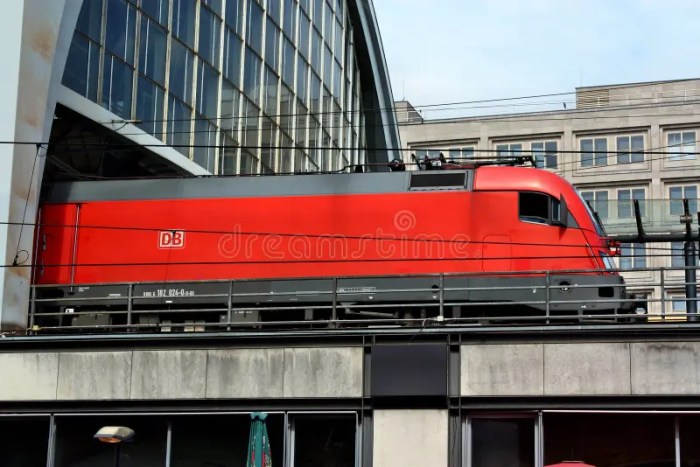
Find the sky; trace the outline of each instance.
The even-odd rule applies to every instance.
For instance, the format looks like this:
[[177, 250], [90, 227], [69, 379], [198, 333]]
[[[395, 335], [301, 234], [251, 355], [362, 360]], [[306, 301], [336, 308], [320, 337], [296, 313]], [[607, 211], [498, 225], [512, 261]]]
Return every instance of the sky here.
[[[373, 0], [377, 16], [395, 100], [405, 99], [415, 105], [435, 104], [567, 92], [573, 92], [576, 87], [673, 79], [700, 78], [700, 0]], [[547, 110], [546, 106], [521, 106], [494, 107], [490, 103], [486, 109], [422, 110], [424, 118], [441, 118], [462, 115], [523, 111]], [[548, 100], [573, 101], [573, 96], [565, 96]], [[555, 107], [562, 108], [563, 101]]]

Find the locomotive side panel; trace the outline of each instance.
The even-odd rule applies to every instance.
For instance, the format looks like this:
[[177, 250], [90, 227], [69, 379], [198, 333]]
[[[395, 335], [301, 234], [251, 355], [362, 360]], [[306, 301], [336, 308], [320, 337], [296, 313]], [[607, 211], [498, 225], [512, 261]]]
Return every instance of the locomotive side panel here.
[[381, 195], [352, 195], [250, 198], [87, 202], [81, 204], [77, 236], [74, 227], [77, 205], [46, 205], [43, 217], [44, 229], [52, 237], [40, 252], [40, 261], [46, 264], [77, 266], [44, 268], [35, 281], [39, 283], [76, 283], [207, 280], [239, 278], [268, 278], [472, 272], [490, 272], [577, 269], [594, 268], [582, 230], [523, 221], [518, 214], [518, 192], [458, 192], [425, 192]]
[[[135, 281], [174, 281], [240, 278], [311, 277], [334, 275], [366, 275], [447, 272], [478, 272], [480, 243], [472, 241], [472, 235], [480, 235], [470, 224], [470, 192], [431, 192], [376, 195], [356, 195], [143, 201], [83, 202], [78, 240], [79, 246], [75, 281], [82, 283]], [[38, 282], [50, 283], [45, 274]]]
[[76, 236], [76, 225], [78, 221], [78, 205], [74, 204], [67, 205], [45, 205], [41, 210], [37, 232], [37, 246], [38, 250], [35, 254], [37, 259], [34, 271], [34, 282], [48, 284], [70, 284], [72, 279], [73, 267], [76, 262], [77, 248], [75, 244]]

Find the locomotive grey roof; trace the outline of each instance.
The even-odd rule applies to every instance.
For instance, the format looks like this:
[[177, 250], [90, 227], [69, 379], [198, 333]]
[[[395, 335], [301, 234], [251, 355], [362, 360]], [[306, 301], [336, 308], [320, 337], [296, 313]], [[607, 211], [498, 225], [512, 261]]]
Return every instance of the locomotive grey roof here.
[[212, 177], [165, 179], [109, 180], [56, 183], [47, 187], [42, 201], [52, 203], [99, 201], [216, 198], [229, 197], [301, 196], [306, 195], [395, 193], [417, 190], [470, 190], [473, 184], [473, 171], [469, 170], [463, 171], [452, 171], [354, 173], [350, 174], [317, 174], [276, 176]]

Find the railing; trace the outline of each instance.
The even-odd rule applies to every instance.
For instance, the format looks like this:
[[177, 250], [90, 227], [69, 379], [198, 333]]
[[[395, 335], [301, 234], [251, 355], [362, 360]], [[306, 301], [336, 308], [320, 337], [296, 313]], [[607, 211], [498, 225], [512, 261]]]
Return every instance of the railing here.
[[32, 286], [29, 317], [29, 332], [35, 334], [55, 332], [195, 332], [249, 329], [293, 329], [371, 327], [410, 327], [439, 326], [450, 327], [490, 325], [557, 325], [565, 323], [630, 323], [696, 321], [698, 315], [684, 313], [686, 283], [684, 270], [693, 268], [620, 269], [620, 273], [643, 272], [647, 278], [631, 284], [624, 284], [619, 276], [608, 271], [534, 271], [515, 273], [413, 275], [352, 278], [340, 277], [276, 280], [243, 280], [208, 282], [166, 283], [91, 284], [84, 286]]

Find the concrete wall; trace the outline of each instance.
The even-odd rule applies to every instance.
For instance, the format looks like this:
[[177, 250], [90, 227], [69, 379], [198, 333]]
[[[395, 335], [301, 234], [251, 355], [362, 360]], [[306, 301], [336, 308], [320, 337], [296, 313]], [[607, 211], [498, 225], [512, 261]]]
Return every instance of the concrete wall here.
[[645, 342], [638, 343], [546, 343], [521, 345], [495, 344], [466, 345], [461, 348], [461, 395], [466, 396], [576, 396], [609, 395], [619, 396], [634, 395], [680, 395], [700, 393], [700, 342]]
[[[0, 139], [6, 141], [47, 142], [56, 104], [56, 97], [82, 0], [14, 0], [4, 4], [0, 23], [3, 33], [3, 46], [0, 52], [0, 61], [3, 65], [2, 107], [0, 107]], [[27, 322], [30, 268], [33, 247], [33, 229], [31, 225], [23, 227], [21, 237], [19, 222], [33, 223], [37, 207], [36, 203], [43, 172], [44, 157], [36, 157], [37, 148], [33, 145], [0, 145], [0, 220], [4, 223], [0, 228], [0, 245], [5, 245], [0, 261], [4, 265], [12, 264], [16, 259], [19, 267], [2, 268], [0, 272], [0, 330], [25, 329]]]
[[405, 467], [448, 466], [448, 415], [446, 410], [429, 410], [374, 410], [374, 418], [373, 467]]
[[[363, 396], [363, 350], [359, 347], [336, 347], [318, 348], [297, 347], [293, 348], [248, 348], [236, 349], [27, 352], [0, 353], [0, 401], [139, 400], [190, 399], [281, 399], [306, 398], [359, 398]], [[461, 396], [576, 396], [683, 395], [700, 393], [700, 342], [614, 342], [610, 343], [591, 342], [585, 343], [471, 344], [461, 346]]]
[[144, 350], [124, 351], [0, 353], [0, 401], [134, 400], [201, 399], [324, 398], [358, 398], [362, 396], [362, 370], [363, 352], [361, 347], [326, 348], [179, 350]]

